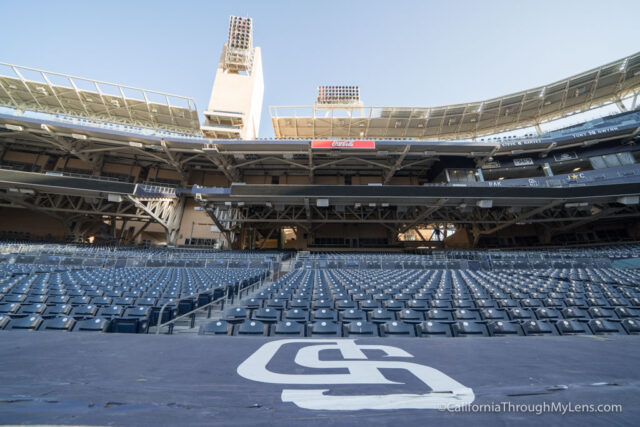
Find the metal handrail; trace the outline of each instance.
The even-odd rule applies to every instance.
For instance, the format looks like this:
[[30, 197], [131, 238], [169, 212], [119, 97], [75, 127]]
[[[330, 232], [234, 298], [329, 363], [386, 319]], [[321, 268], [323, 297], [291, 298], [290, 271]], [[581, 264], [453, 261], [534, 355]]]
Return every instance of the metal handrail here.
[[[176, 322], [181, 319], [194, 314], [198, 311], [205, 309], [214, 305], [222, 301], [226, 301], [234, 297], [230, 292], [234, 287], [227, 285], [226, 292], [227, 294], [204, 305], [174, 318], [164, 323], [161, 323], [163, 313], [166, 307], [171, 304], [177, 304], [181, 301], [196, 297], [211, 292], [212, 290], [201, 292], [180, 298], [176, 300], [167, 302], [162, 306], [158, 316], [158, 322], [156, 325], [156, 329], [155, 334], [158, 335], [162, 327]], [[242, 280], [238, 285], [236, 295], [241, 296], [243, 291], [258, 284], [260, 285], [264, 282], [262, 278], [260, 280], [244, 287], [241, 286], [247, 279]]]
[[204, 294], [211, 293], [211, 290], [207, 291], [189, 295], [178, 299], [173, 301], [169, 301], [162, 306], [160, 311], [158, 315], [158, 322], [156, 325], [157, 331], [156, 329], [155, 335], [159, 334], [162, 327], [176, 322], [176, 321], [193, 314], [198, 311], [206, 308], [214, 304], [224, 300], [228, 299], [230, 286], [227, 286], [227, 291], [226, 295], [220, 298], [211, 301], [205, 305], [200, 307], [196, 307], [195, 309], [171, 319], [165, 323], [161, 323], [162, 321], [162, 316], [166, 307], [171, 304], [177, 305], [181, 301], [193, 298], [196, 298]]

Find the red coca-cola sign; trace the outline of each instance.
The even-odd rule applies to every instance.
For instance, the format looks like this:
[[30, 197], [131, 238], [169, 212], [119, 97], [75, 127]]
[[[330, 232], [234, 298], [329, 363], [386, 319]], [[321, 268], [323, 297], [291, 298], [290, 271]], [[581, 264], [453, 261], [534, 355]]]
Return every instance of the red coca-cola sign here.
[[312, 140], [312, 148], [321, 149], [375, 149], [375, 140]]

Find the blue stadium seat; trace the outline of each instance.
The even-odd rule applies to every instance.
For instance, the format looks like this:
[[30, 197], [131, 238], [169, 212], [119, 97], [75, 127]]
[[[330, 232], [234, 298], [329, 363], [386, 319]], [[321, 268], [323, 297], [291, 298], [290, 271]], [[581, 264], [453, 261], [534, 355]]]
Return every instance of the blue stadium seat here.
[[303, 309], [294, 308], [284, 312], [283, 320], [287, 320], [295, 322], [307, 322], [309, 319], [309, 313]]
[[425, 318], [421, 312], [410, 309], [405, 309], [398, 312], [398, 320], [411, 324], [417, 324], [422, 322]]
[[588, 321], [588, 325], [592, 332], [596, 335], [621, 334], [623, 335], [627, 333], [620, 322], [611, 321], [603, 319], [593, 319]]
[[396, 320], [396, 316], [393, 312], [382, 309], [377, 309], [369, 312], [370, 321], [376, 323], [384, 323], [392, 320]]
[[302, 336], [306, 335], [305, 334], [305, 325], [300, 323], [289, 321], [281, 321], [272, 326], [272, 335]]
[[219, 320], [200, 325], [198, 335], [231, 335], [233, 325], [223, 320]]
[[29, 316], [20, 318], [12, 319], [9, 323], [6, 329], [19, 330], [27, 330], [36, 331], [42, 324], [43, 320], [40, 316], [36, 315]]
[[86, 319], [88, 320], [77, 321], [73, 332], [108, 332], [110, 327], [110, 322], [108, 319], [97, 317], [98, 318]]
[[344, 332], [345, 336], [378, 336], [378, 330], [375, 324], [363, 321], [354, 321], [344, 325]]
[[487, 325], [489, 332], [490, 336], [502, 336], [521, 335], [525, 335], [521, 326], [518, 322], [511, 322], [504, 320], [494, 320], [488, 322]]
[[457, 337], [480, 336], [489, 336], [489, 332], [487, 328], [486, 324], [479, 322], [463, 320], [459, 320], [452, 324], [453, 335]]
[[257, 320], [246, 320], [239, 324], [238, 324], [233, 327], [233, 335], [258, 335], [262, 336], [264, 335], [268, 335], [268, 325], [264, 323]]
[[392, 322], [387, 322], [380, 325], [380, 330], [381, 336], [402, 337], [415, 337], [416, 335], [414, 326], [403, 322], [395, 321], [390, 321]]
[[320, 320], [311, 324], [310, 331], [310, 336], [315, 337], [338, 337], [342, 336], [340, 324], [330, 321]]
[[558, 335], [558, 331], [553, 324], [548, 322], [537, 320], [528, 320], [521, 323], [524, 332], [526, 336], [535, 335]]
[[248, 316], [248, 312], [246, 308], [241, 307], [237, 307], [227, 311], [225, 318], [226, 321], [230, 323], [240, 323], [244, 321]]
[[451, 337], [452, 335], [450, 324], [446, 322], [440, 322], [428, 320], [421, 323], [416, 326], [420, 337]]
[[270, 308], [262, 308], [253, 312], [251, 318], [255, 320], [267, 323], [275, 323], [280, 320], [280, 311]]
[[332, 321], [337, 321], [338, 319], [338, 313], [335, 311], [330, 309], [324, 308], [316, 310], [312, 313], [312, 320], [315, 321], [319, 320]]
[[586, 322], [582, 322], [578, 320], [568, 320], [558, 320], [556, 323], [556, 327], [561, 335], [569, 335], [588, 334], [592, 334], [591, 330]]
[[60, 316], [44, 320], [40, 330], [70, 331], [72, 330], [75, 325], [75, 320], [70, 316]]
[[364, 311], [352, 308], [347, 310], [346, 310], [339, 313], [340, 320], [344, 322], [361, 321], [366, 321], [367, 317], [367, 313]]

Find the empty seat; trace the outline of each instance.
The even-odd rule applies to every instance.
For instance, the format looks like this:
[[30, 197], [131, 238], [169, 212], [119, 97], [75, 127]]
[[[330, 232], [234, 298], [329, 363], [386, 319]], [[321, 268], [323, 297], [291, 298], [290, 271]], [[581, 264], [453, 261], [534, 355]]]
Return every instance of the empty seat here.
[[311, 324], [310, 333], [311, 336], [332, 336], [337, 337], [342, 336], [341, 332], [341, 328], [339, 324], [329, 321], [321, 320], [315, 322]]
[[31, 330], [33, 331], [38, 330], [43, 321], [42, 317], [35, 315], [25, 317], [13, 319], [8, 325], [6, 329], [19, 330]]
[[392, 320], [396, 320], [395, 316], [393, 312], [382, 309], [377, 309], [369, 312], [370, 321], [377, 323], [384, 323]]
[[305, 310], [309, 308], [311, 303], [310, 300], [306, 299], [295, 299], [291, 301], [290, 300], [289, 307], [292, 308], [303, 309]]
[[332, 305], [330, 301], [325, 299], [321, 299], [319, 300], [315, 300], [312, 305], [313, 309], [314, 310], [323, 309], [331, 309]]
[[309, 315], [307, 311], [301, 309], [295, 308], [296, 309], [291, 309], [287, 311], [284, 313], [283, 320], [287, 320], [297, 322], [305, 322], [309, 320]]
[[562, 319], [562, 315], [561, 312], [555, 309], [551, 308], [538, 308], [540, 309], [535, 310], [535, 314], [538, 319], [543, 320], [555, 320]]
[[405, 305], [403, 301], [392, 300], [388, 300], [383, 302], [383, 306], [386, 310], [396, 312], [398, 312], [404, 309]]
[[496, 301], [492, 299], [479, 299], [475, 301], [476, 306], [479, 308], [496, 308], [497, 306], [497, 301]]
[[509, 318], [505, 310], [501, 309], [490, 308], [486, 308], [479, 311], [483, 319], [488, 320], [508, 320]]
[[410, 309], [405, 309], [398, 312], [398, 320], [408, 323], [416, 324], [421, 322], [425, 320], [421, 312]]
[[452, 315], [450, 311], [439, 309], [434, 309], [436, 308], [429, 310], [425, 313], [425, 320], [444, 321], [450, 321], [453, 319]]
[[2, 298], [2, 303], [6, 304], [7, 303], [21, 303], [27, 300], [27, 295], [21, 294], [10, 294], [12, 295], [7, 295]]
[[625, 307], [615, 307], [614, 309], [614, 313], [616, 314], [618, 318], [622, 319], [629, 318], [640, 318], [640, 311], [636, 309]]
[[444, 309], [448, 308], [452, 308], [452, 306], [451, 302], [452, 301], [435, 299], [430, 301], [430, 306], [433, 308]]
[[24, 314], [28, 315], [35, 314], [42, 314], [46, 311], [47, 307], [45, 304], [32, 304], [28, 305], [22, 305], [19, 311], [18, 310], [18, 314]]
[[58, 305], [48, 306], [43, 315], [43, 317], [50, 316], [50, 317], [63, 316], [70, 314], [73, 307], [68, 304], [56, 304]]
[[420, 336], [425, 337], [452, 337], [452, 332], [449, 323], [427, 320], [417, 325], [417, 330]]
[[66, 295], [60, 295], [58, 296], [52, 296], [48, 298], [47, 303], [48, 304], [52, 305], [53, 304], [68, 304], [70, 299], [70, 297]]
[[560, 320], [556, 322], [556, 327], [561, 335], [591, 334], [591, 331], [588, 326], [586, 322], [582, 322], [577, 320], [568, 320]]
[[268, 335], [268, 325], [260, 321], [256, 320], [246, 320], [241, 323], [234, 326], [233, 333], [235, 335]]
[[622, 319], [621, 324], [628, 334], [632, 334], [635, 335], [640, 334], [640, 322], [636, 319]]
[[72, 309], [71, 314], [77, 320], [81, 320], [82, 318], [91, 317], [97, 315], [98, 307], [94, 305], [88, 304], [90, 305], [85, 305], [77, 306]]
[[280, 320], [280, 311], [270, 308], [262, 308], [257, 310], [252, 313], [252, 319], [258, 321], [270, 323], [274, 323]]
[[498, 336], [521, 335], [525, 335], [521, 326], [518, 322], [512, 322], [499, 320], [495, 321], [490, 321], [487, 325], [489, 332], [491, 336]]
[[419, 300], [415, 299], [407, 302], [406, 305], [410, 309], [422, 312], [427, 311], [429, 310], [429, 306], [428, 301], [424, 300]]
[[18, 312], [19, 311], [21, 307], [19, 303], [10, 303], [6, 304], [0, 304], [0, 314], [14, 314]]
[[245, 320], [248, 316], [248, 310], [242, 307], [237, 307], [227, 311], [225, 319], [227, 322], [234, 323], [240, 323]]
[[148, 332], [148, 319], [141, 317], [118, 317], [111, 319], [110, 325], [109, 332], [118, 333], [144, 333]]
[[231, 335], [233, 325], [223, 320], [215, 321], [200, 325], [198, 335]]
[[342, 311], [350, 309], [355, 309], [356, 307], [356, 302], [347, 299], [343, 299], [335, 302], [335, 307], [337, 310]]
[[323, 308], [313, 312], [312, 317], [312, 321], [321, 320], [337, 321], [338, 317], [338, 313], [333, 310]]
[[340, 313], [340, 319], [344, 322], [361, 321], [365, 321], [367, 318], [367, 313], [364, 311], [353, 309], [349, 309]]
[[267, 300], [265, 304], [265, 307], [277, 310], [283, 310], [287, 308], [286, 300], [284, 299], [277, 298], [275, 299]]
[[416, 335], [414, 326], [403, 322], [391, 321], [392, 322], [387, 322], [380, 325], [380, 330], [381, 336], [402, 337], [415, 337]]
[[359, 302], [359, 303], [361, 310], [366, 311], [370, 311], [381, 308], [381, 304], [380, 301], [375, 300], [371, 299], [367, 299]]
[[529, 320], [521, 323], [525, 335], [559, 335], [554, 325], [550, 323], [545, 321], [535, 320]]
[[150, 317], [151, 309], [150, 307], [144, 306], [137, 306], [135, 307], [129, 307], [125, 309], [123, 316], [126, 317], [131, 317], [147, 319]]
[[355, 321], [344, 325], [345, 336], [378, 336], [378, 331], [377, 327], [373, 324], [368, 322], [360, 321]]
[[520, 301], [520, 305], [523, 307], [528, 308], [537, 308], [542, 307], [542, 304], [540, 300], [536, 299], [529, 298], [525, 298]]
[[97, 315], [101, 317], [119, 317], [123, 315], [124, 311], [124, 307], [122, 306], [109, 306], [105, 307], [101, 307], [98, 311]]
[[464, 320], [460, 320], [452, 324], [452, 328], [454, 336], [458, 337], [477, 336], [490, 336], [486, 325], [482, 323], [478, 322], [468, 321]]
[[585, 309], [576, 307], [568, 307], [561, 310], [562, 314], [565, 319], [590, 319], [590, 317], [588, 313]]
[[86, 320], [77, 321], [74, 329], [75, 332], [108, 332], [110, 325], [110, 320], [103, 318], [94, 318]]
[[272, 326], [272, 335], [278, 335], [301, 336], [305, 336], [305, 325], [300, 323], [289, 321], [283, 321], [279, 322]]
[[453, 300], [453, 305], [455, 308], [462, 309], [470, 309], [475, 308], [475, 304], [472, 300], [462, 299], [457, 299]]
[[91, 300], [91, 304], [99, 306], [108, 306], [112, 304], [113, 300], [113, 298], [104, 296], [96, 296], [98, 297], [93, 297]]
[[466, 320], [477, 321], [481, 320], [480, 315], [477, 311], [473, 310], [463, 309], [457, 309], [453, 312], [454, 315], [454, 319], [459, 320]]
[[47, 299], [47, 295], [31, 295], [33, 296], [29, 296], [25, 302], [29, 304], [31, 304], [46, 303]]
[[70, 304], [75, 306], [78, 305], [86, 305], [90, 303], [91, 301], [91, 297], [85, 296], [76, 296], [71, 298], [69, 301]]
[[593, 319], [588, 321], [588, 325], [591, 330], [595, 335], [615, 334], [625, 334], [627, 333], [623, 327], [621, 322], [610, 321], [605, 319]]
[[514, 308], [507, 311], [509, 315], [509, 317], [513, 320], [526, 320], [535, 319], [534, 315], [533, 314], [530, 310], [515, 308]]
[[591, 317], [595, 319], [598, 318], [618, 318], [613, 310], [613, 309], [601, 307], [590, 307], [587, 311]]
[[44, 320], [40, 330], [71, 331], [75, 324], [75, 320], [70, 316], [60, 316]]

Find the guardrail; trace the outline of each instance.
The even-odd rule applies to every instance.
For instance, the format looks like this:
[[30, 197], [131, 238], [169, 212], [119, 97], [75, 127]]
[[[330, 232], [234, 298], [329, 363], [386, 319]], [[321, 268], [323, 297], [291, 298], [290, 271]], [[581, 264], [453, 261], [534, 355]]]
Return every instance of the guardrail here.
[[161, 324], [165, 309], [170, 305], [174, 305], [179, 306], [180, 301], [188, 300], [194, 298], [198, 299], [201, 295], [205, 295], [212, 292], [211, 290], [194, 294], [165, 303], [161, 308], [158, 314], [158, 321], [156, 325], [155, 335], [159, 335], [162, 328], [168, 326], [168, 334], [172, 334], [174, 325], [178, 321], [187, 317], [191, 317], [190, 329], [195, 327], [195, 316], [197, 312], [208, 309], [207, 319], [211, 317], [211, 310], [214, 305], [221, 303], [220, 309], [223, 310], [226, 302], [232, 304], [236, 299], [242, 298], [243, 293], [246, 295], [253, 290], [262, 286], [264, 278], [260, 278], [260, 280], [249, 284], [243, 287], [242, 285], [249, 279], [242, 280], [235, 291], [233, 286], [227, 286], [225, 295], [208, 303], [167, 321]]

